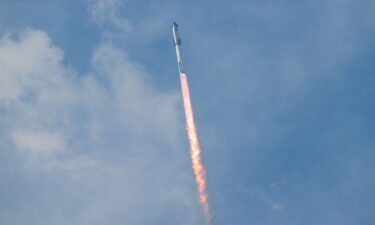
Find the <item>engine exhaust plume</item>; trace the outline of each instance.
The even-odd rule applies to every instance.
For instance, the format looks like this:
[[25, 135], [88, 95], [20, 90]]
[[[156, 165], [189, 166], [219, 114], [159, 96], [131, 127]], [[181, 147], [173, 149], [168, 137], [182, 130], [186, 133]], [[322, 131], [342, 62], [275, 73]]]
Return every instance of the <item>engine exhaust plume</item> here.
[[206, 190], [205, 171], [202, 163], [201, 156], [201, 150], [199, 144], [196, 127], [195, 126], [194, 118], [191, 104], [189, 91], [187, 79], [185, 73], [181, 73], [180, 77], [184, 109], [185, 110], [186, 128], [187, 133], [189, 141], [190, 149], [190, 154], [192, 162], [192, 166], [194, 173], [198, 191], [200, 204], [202, 205], [204, 211], [206, 222], [206, 224], [210, 224], [211, 214], [210, 216], [209, 207]]

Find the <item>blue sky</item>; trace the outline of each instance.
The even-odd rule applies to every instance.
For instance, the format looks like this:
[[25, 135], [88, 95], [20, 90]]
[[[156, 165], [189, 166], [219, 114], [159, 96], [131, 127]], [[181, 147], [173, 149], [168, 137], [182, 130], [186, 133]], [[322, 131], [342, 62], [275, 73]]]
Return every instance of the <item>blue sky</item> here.
[[283, 224], [366, 225], [375, 224], [375, 151], [375, 105], [374, 101], [375, 91], [375, 2], [363, 0], [269, 1], [187, 1], [55, 0], [51, 1], [3, 0], [0, 4], [0, 225], [34, 224], [43, 225], [86, 225], [106, 224], [159, 225], [177, 224], [192, 225], [205, 224], [202, 211], [198, 203], [195, 183], [189, 159], [175, 53], [173, 48], [170, 27], [174, 20], [179, 22], [183, 53], [207, 175], [208, 194], [214, 225]]

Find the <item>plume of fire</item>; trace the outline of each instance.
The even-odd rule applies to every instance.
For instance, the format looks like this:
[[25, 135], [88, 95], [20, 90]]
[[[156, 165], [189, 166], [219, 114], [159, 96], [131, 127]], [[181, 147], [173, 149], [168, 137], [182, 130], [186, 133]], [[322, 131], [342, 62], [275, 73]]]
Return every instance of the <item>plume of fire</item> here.
[[190, 154], [192, 162], [192, 166], [197, 184], [198, 191], [200, 204], [202, 205], [204, 212], [207, 224], [210, 224], [211, 214], [210, 216], [209, 207], [206, 190], [205, 171], [202, 163], [201, 156], [201, 150], [199, 144], [197, 133], [195, 125], [193, 113], [191, 104], [189, 90], [187, 81], [186, 74], [182, 73], [180, 76], [182, 92], [183, 101], [185, 113], [186, 123], [186, 129], [189, 141], [190, 147]]

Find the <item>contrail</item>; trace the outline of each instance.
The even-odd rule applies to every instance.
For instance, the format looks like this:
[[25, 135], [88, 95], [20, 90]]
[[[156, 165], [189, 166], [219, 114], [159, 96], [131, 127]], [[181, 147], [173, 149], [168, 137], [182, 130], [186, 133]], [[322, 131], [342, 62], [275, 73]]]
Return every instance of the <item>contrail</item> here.
[[173, 38], [173, 42], [175, 46], [180, 77], [182, 93], [184, 109], [185, 110], [186, 128], [187, 133], [189, 141], [190, 149], [190, 154], [192, 162], [192, 166], [198, 187], [199, 201], [203, 208], [207, 225], [209, 225], [211, 218], [207, 196], [206, 190], [205, 171], [202, 163], [201, 156], [201, 150], [199, 144], [197, 132], [194, 120], [193, 110], [192, 109], [187, 79], [182, 62], [182, 58], [179, 46], [181, 45], [181, 41], [178, 35], [177, 29], [178, 25], [174, 22], [172, 26]]

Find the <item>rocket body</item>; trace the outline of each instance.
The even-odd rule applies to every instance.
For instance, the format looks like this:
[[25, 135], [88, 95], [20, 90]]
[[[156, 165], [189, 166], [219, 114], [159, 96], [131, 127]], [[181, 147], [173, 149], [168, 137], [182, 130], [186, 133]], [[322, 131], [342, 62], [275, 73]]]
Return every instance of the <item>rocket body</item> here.
[[181, 43], [181, 39], [179, 38], [178, 31], [178, 25], [175, 21], [172, 25], [173, 41], [173, 43], [175, 47], [177, 57], [178, 67], [179, 73], [181, 74], [185, 73], [183, 64], [182, 59], [182, 57], [180, 49]]

